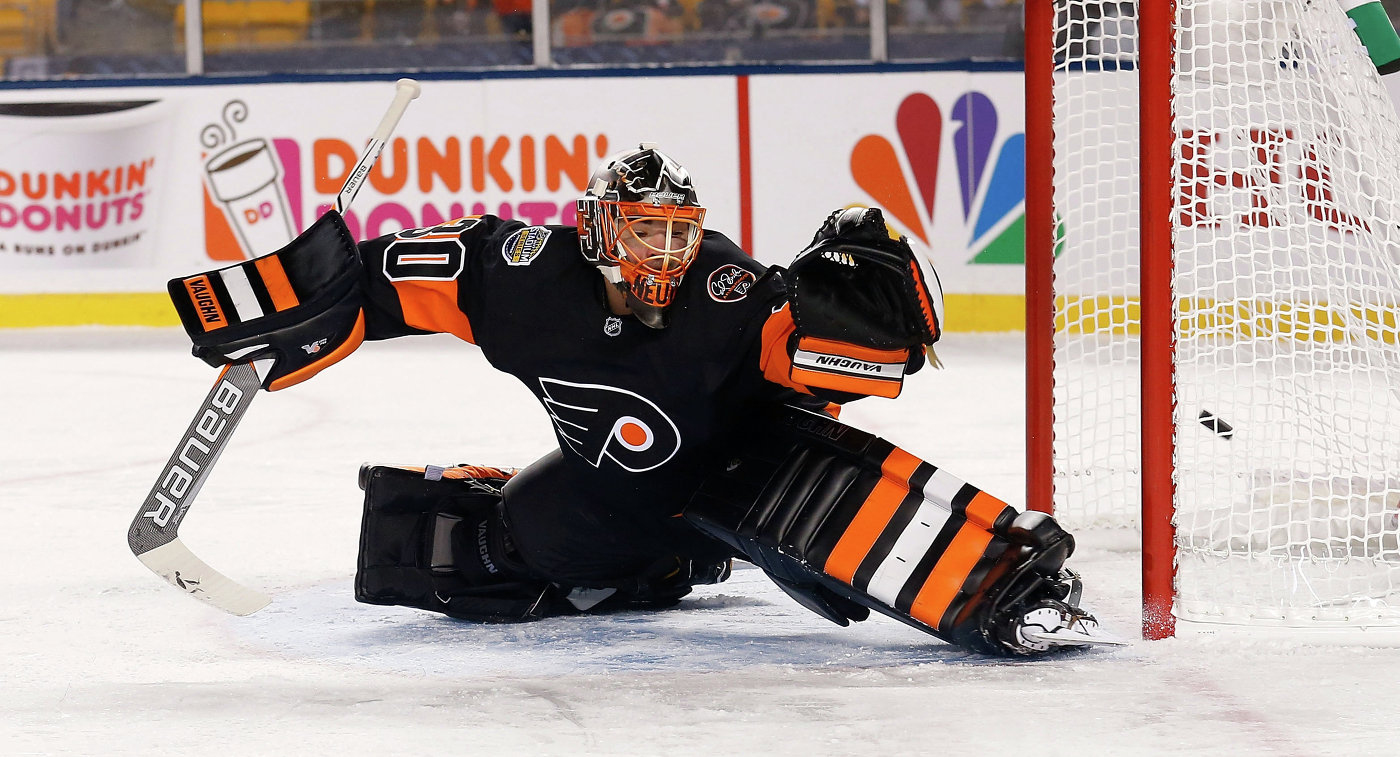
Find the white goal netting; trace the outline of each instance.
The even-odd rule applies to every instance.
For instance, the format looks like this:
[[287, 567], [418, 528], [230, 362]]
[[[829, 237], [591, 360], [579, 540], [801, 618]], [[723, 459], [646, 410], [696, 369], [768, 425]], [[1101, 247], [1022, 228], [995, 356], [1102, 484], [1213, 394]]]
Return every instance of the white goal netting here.
[[[1174, 300], [1178, 321], [1175, 344], [1177, 589], [1176, 615], [1187, 620], [1256, 624], [1342, 626], [1400, 625], [1400, 280], [1400, 119], [1338, 0], [1178, 0], [1175, 35], [1173, 180]], [[1138, 30], [1133, 2], [1055, 0], [1054, 199], [1057, 226], [1054, 448], [1055, 511], [1071, 526], [1136, 526], [1140, 506], [1139, 357], [1138, 318]]]

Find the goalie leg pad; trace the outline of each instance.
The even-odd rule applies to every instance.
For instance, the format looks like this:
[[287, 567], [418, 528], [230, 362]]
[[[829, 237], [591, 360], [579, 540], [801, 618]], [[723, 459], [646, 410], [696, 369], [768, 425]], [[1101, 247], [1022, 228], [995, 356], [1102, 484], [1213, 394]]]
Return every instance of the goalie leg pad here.
[[503, 508], [508, 492], [529, 495], [530, 489], [504, 485], [526, 483], [539, 474], [475, 466], [411, 468], [367, 465], [361, 468], [360, 485], [366, 494], [355, 588], [356, 599], [364, 603], [415, 607], [462, 619], [492, 622], [519, 622], [559, 615], [668, 607], [677, 603], [695, 585], [727, 580], [731, 567], [729, 559], [698, 560], [671, 554], [654, 555], [624, 575], [589, 581], [543, 572], [527, 564]]
[[789, 408], [760, 432], [748, 434], [724, 472], [711, 477], [692, 500], [684, 515], [691, 523], [746, 555], [807, 607], [838, 623], [863, 619], [865, 609], [881, 612], [946, 640], [986, 653], [1004, 654], [1018, 652], [1003, 641], [1004, 632], [992, 627], [992, 617], [1005, 618], [1009, 609], [1040, 599], [1048, 587], [1031, 576], [1056, 575], [1073, 547], [1073, 540], [1046, 515], [1020, 514], [1000, 500], [877, 437], [820, 415]]
[[469, 620], [503, 622], [522, 621], [574, 611], [554, 584], [530, 576], [516, 558], [500, 511], [501, 489], [514, 471], [469, 466], [412, 468], [367, 465], [360, 470], [360, 486], [366, 491], [355, 586], [356, 599], [364, 603], [408, 606]]

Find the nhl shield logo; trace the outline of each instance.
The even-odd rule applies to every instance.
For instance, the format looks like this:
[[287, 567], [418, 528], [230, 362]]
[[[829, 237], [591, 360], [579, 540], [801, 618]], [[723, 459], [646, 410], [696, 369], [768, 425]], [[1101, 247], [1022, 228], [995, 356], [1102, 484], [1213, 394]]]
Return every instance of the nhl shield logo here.
[[622, 326], [622, 320], [618, 317], [609, 316], [605, 321], [603, 329], [605, 334], [610, 337], [614, 337], [620, 334]]

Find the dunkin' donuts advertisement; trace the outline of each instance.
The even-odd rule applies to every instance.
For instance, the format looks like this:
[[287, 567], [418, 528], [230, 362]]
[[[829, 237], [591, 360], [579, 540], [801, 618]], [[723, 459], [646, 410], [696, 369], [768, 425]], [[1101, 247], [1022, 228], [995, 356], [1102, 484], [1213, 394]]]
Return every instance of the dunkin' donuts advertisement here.
[[[570, 224], [594, 168], [608, 155], [653, 141], [689, 168], [708, 214], [706, 226], [741, 243], [764, 263], [788, 263], [833, 208], [873, 204], [937, 266], [946, 291], [1012, 292], [1019, 286], [1024, 188], [1021, 94], [1014, 74], [913, 72], [894, 75], [844, 74], [583, 77], [426, 81], [344, 216], [358, 240], [487, 213], [537, 224]], [[378, 81], [0, 90], [0, 293], [160, 293], [169, 279], [274, 252], [330, 207], [393, 94], [392, 79]], [[815, 119], [806, 104], [825, 100], [850, 104]]]
[[[138, 88], [64, 89], [61, 101], [50, 91], [24, 89], [0, 94], [0, 294], [162, 292], [167, 279], [274, 252], [330, 208], [393, 94], [392, 81]], [[541, 224], [572, 224], [577, 200], [601, 159], [643, 141], [655, 141], [692, 167], [711, 217], [725, 228], [738, 227], [736, 111], [733, 77], [684, 77], [686, 96], [651, 115], [616, 107], [618, 87], [655, 87], [645, 76], [610, 79], [424, 82], [424, 95], [409, 108], [345, 217], [352, 234], [362, 239], [485, 213]]]
[[156, 261], [162, 219], [154, 211], [168, 187], [172, 121], [168, 104], [158, 100], [135, 101], [0, 103], [0, 269], [134, 268], [151, 265]]

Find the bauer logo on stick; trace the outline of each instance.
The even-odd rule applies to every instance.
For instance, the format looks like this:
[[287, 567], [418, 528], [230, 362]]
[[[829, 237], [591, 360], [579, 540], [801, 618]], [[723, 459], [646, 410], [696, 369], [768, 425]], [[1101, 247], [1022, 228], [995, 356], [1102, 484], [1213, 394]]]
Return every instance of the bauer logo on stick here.
[[[128, 529], [128, 546], [140, 561], [171, 584], [227, 612], [244, 616], [267, 606], [269, 597], [232, 581], [199, 559], [178, 537], [178, 527], [227, 440], [274, 364], [271, 360], [237, 362], [267, 345], [213, 344], [214, 354], [229, 358], [226, 367]], [[234, 319], [242, 326], [264, 316], [267, 304], [253, 287], [254, 280], [262, 282], [271, 305], [280, 312], [299, 304], [276, 253], [270, 253], [254, 262], [169, 282], [169, 292], [192, 339], [198, 336], [191, 323], [198, 322], [204, 333], [226, 326]], [[346, 209], [408, 105], [419, 94], [419, 85], [409, 78], [395, 82], [395, 97], [376, 129], [351, 176], [335, 200], [334, 212], [326, 214], [304, 234], [329, 233], [353, 251], [354, 243], [339, 217]], [[350, 349], [363, 337], [363, 312], [359, 313]], [[321, 350], [327, 342], [317, 340], [300, 346], [309, 353]]]
[[222, 380], [216, 387], [207, 405], [193, 423], [156, 487], [149, 496], [142, 517], [147, 518], [158, 528], [177, 528], [189, 504], [185, 497], [198, 489], [195, 485], [199, 473], [215, 459], [212, 450], [220, 443], [221, 437], [244, 396], [243, 392], [230, 381]]

